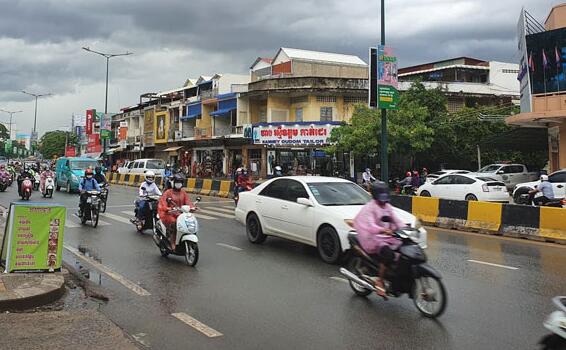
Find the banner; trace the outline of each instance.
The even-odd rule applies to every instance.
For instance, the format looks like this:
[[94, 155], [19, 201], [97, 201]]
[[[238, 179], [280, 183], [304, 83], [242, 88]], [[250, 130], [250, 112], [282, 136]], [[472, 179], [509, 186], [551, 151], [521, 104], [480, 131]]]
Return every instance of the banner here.
[[378, 48], [378, 62], [377, 75], [378, 91], [378, 107], [381, 109], [397, 109], [397, 105], [399, 98], [398, 86], [397, 59], [393, 54], [392, 48], [380, 45]]
[[154, 120], [154, 129], [155, 143], [168, 143], [169, 116], [168, 112], [164, 111], [165, 112], [156, 112]]
[[92, 109], [86, 111], [86, 134], [89, 135], [93, 133], [93, 125], [96, 113], [96, 110]]
[[111, 118], [113, 114], [100, 114], [100, 134], [101, 139], [110, 139], [111, 133]]
[[87, 146], [86, 153], [98, 153], [102, 152], [102, 149], [100, 141], [100, 134], [92, 134], [88, 135], [88, 141]]
[[143, 140], [144, 146], [154, 146], [154, 109], [144, 110], [144, 136]]
[[22, 271], [52, 271], [61, 268], [66, 211], [66, 207], [56, 204], [30, 203], [11, 203], [1, 250], [0, 259], [5, 272]]
[[86, 125], [86, 115], [74, 115], [73, 118], [73, 126], [76, 127], [85, 127]]
[[68, 157], [76, 157], [76, 147], [72, 146], [67, 146], [65, 150], [65, 156]]
[[118, 135], [118, 139], [119, 141], [123, 141], [127, 140], [127, 136], [128, 128], [127, 126], [120, 126], [119, 128]]
[[262, 125], [253, 127], [253, 143], [256, 144], [279, 145], [324, 145], [329, 143], [328, 139], [333, 128], [338, 127], [336, 124], [318, 123], [299, 125], [292, 123], [293, 124]]

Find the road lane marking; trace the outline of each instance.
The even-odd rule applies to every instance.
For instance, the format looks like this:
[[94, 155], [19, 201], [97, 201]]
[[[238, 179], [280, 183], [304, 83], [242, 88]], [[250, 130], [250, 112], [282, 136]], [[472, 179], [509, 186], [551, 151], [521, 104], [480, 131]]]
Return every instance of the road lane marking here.
[[70, 246], [64, 244], [64, 248], [73, 254], [80, 259], [86, 262], [90, 265], [118, 282], [135, 293], [141, 296], [147, 296], [151, 295], [148, 291], [119, 274], [113, 271], [109, 268], [103, 265], [95, 260], [80, 253], [77, 249]]
[[223, 334], [208, 326], [204, 324], [190, 316], [185, 313], [173, 313], [172, 316], [176, 318], [198, 331], [211, 338], [216, 337], [222, 336]]
[[135, 212], [133, 211], [122, 211], [122, 213], [123, 213], [130, 216], [134, 217], [135, 216]]
[[78, 228], [82, 226], [83, 225], [74, 222], [68, 219], [65, 222], [65, 227], [68, 228]]
[[204, 213], [207, 214], [221, 217], [228, 218], [233, 218], [236, 216], [233, 214], [226, 214], [217, 212], [210, 210], [203, 209], [199, 209], [199, 211]]
[[242, 249], [237, 247], [222, 243], [216, 243], [216, 245], [224, 247], [230, 249], [237, 251], [242, 251]]
[[330, 279], [340, 282], [344, 283], [348, 283], [350, 282], [346, 279], [341, 277], [332, 276], [334, 277], [330, 277]]
[[[209, 216], [203, 214], [193, 213], [197, 218], [200, 218], [208, 220], [215, 220], [216, 218]], [[122, 213], [132, 216], [132, 217], [135, 216], [135, 212], [131, 211], [122, 211]]]
[[511, 270], [517, 270], [520, 268], [509, 266], [492, 263], [481, 261], [475, 260], [471, 260], [470, 258], [469, 262], [486, 265], [490, 266], [503, 268]]
[[111, 219], [127, 224], [131, 224], [131, 222], [130, 220], [114, 214], [108, 213], [103, 213], [99, 214], [107, 218]]
[[230, 214], [234, 215], [234, 209], [225, 208], [217, 207], [208, 207], [205, 209], [213, 209], [221, 212]]

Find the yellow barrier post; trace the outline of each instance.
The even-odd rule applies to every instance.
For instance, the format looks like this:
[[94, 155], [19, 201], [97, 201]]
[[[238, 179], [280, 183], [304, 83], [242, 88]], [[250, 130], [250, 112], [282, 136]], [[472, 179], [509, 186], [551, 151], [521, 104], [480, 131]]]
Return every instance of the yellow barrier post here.
[[421, 197], [414, 196], [412, 199], [412, 214], [424, 222], [429, 223], [435, 224], [438, 217], [439, 211], [439, 199], [431, 197]]
[[540, 234], [542, 237], [554, 239], [566, 240], [566, 209], [561, 208], [545, 207], [540, 207]]
[[468, 213], [465, 227], [481, 230], [484, 230], [497, 232], [501, 226], [502, 211], [503, 205], [499, 203], [481, 202], [475, 201], [468, 201]]
[[212, 187], [212, 179], [204, 179], [202, 188], [200, 192], [200, 194], [207, 195], [209, 195], [211, 191]]

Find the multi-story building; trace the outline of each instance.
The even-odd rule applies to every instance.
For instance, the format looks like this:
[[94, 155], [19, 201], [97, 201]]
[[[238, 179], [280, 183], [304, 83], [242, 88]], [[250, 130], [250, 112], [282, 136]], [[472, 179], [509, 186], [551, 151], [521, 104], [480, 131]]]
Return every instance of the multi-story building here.
[[520, 97], [518, 77], [519, 69], [519, 64], [491, 61], [487, 61], [466, 57], [460, 57], [451, 59], [402, 68], [398, 70], [399, 90], [406, 91], [414, 81], [420, 81], [428, 88], [435, 88], [440, 87], [446, 94], [448, 101], [448, 111], [454, 112], [466, 107], [491, 106], [504, 105], [509, 106], [513, 103], [517, 103]]
[[543, 26], [524, 10], [522, 10], [519, 22], [519, 48], [521, 67], [519, 78], [521, 82], [521, 113], [508, 117], [505, 121], [510, 125], [548, 129], [549, 170], [554, 171], [566, 168], [566, 34], [566, 4], [560, 4], [552, 8]]

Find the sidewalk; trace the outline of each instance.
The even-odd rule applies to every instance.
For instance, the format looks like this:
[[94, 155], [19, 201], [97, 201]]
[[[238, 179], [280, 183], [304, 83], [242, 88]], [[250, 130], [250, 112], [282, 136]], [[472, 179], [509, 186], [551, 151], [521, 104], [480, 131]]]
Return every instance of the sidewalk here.
[[6, 274], [0, 273], [0, 311], [9, 311], [29, 309], [51, 303], [59, 299], [65, 292], [65, 283], [64, 272], [58, 272], [54, 273], [36, 273], [30, 274], [18, 273]]
[[131, 340], [126, 337], [121, 329], [100, 313], [94, 310], [81, 310], [71, 312], [65, 311], [6, 314], [0, 314], [0, 349], [24, 349], [28, 350], [41, 349], [95, 349], [138, 350]]

